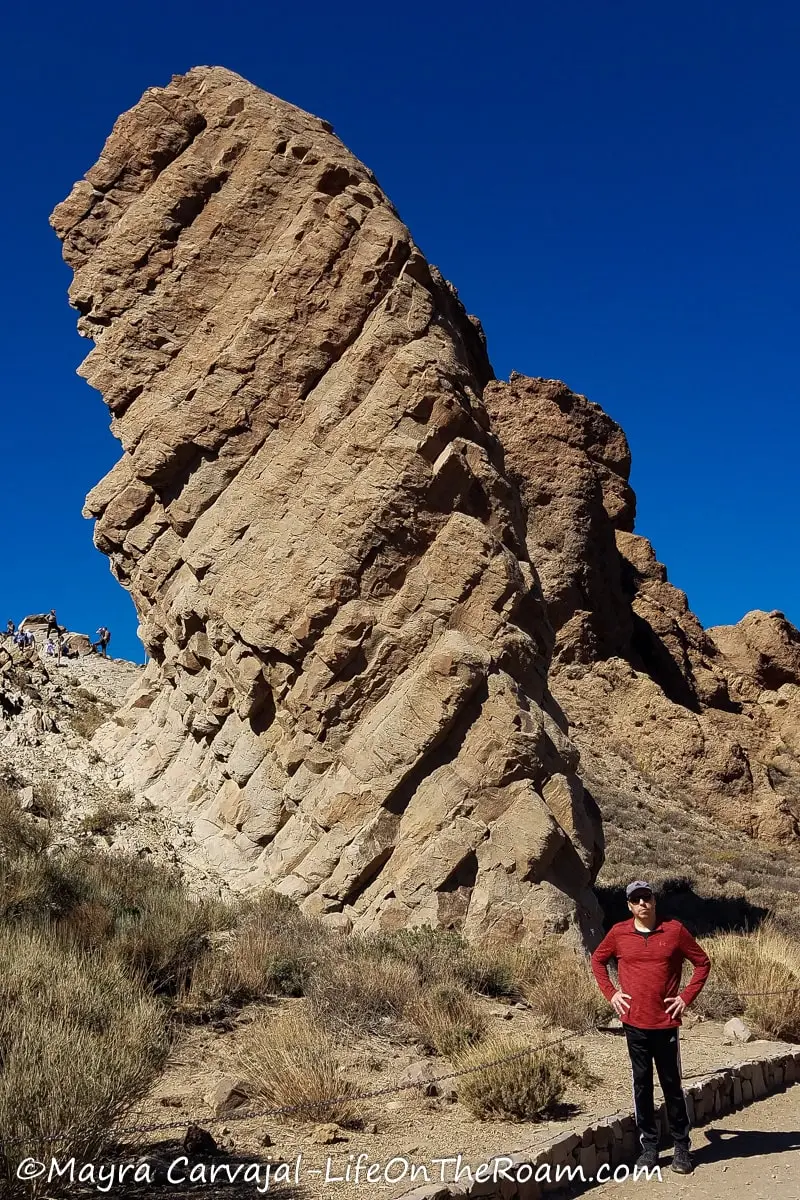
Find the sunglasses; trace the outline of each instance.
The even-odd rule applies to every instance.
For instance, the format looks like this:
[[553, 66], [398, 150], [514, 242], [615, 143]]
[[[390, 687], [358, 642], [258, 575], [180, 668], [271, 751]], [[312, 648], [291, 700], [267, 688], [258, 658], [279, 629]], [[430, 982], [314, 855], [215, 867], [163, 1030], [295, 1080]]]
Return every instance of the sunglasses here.
[[630, 902], [634, 904], [643, 903], [650, 903], [653, 899], [653, 893], [636, 893], [630, 897]]

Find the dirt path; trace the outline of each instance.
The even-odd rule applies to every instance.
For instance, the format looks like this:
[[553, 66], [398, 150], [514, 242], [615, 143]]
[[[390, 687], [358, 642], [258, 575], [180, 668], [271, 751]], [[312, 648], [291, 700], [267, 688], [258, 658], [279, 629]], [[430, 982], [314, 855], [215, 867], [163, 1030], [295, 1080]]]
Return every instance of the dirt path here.
[[662, 1154], [662, 1182], [627, 1181], [621, 1184], [606, 1184], [585, 1194], [595, 1200], [633, 1200], [634, 1196], [646, 1200], [652, 1194], [654, 1200], [732, 1200], [735, 1196], [752, 1200], [797, 1200], [800, 1195], [800, 1086], [796, 1086], [759, 1102], [693, 1132], [693, 1145], [696, 1168], [692, 1177], [676, 1176], [666, 1167], [672, 1152]]

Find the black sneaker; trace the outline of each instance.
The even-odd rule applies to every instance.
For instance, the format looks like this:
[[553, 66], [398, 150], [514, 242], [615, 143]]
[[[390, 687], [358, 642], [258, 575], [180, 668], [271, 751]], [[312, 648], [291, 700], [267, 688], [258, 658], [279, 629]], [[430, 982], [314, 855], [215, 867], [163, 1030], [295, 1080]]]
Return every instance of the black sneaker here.
[[693, 1171], [693, 1163], [688, 1149], [677, 1145], [674, 1150], [674, 1154], [671, 1166], [671, 1171], [681, 1174], [691, 1174]]
[[650, 1170], [656, 1168], [659, 1162], [659, 1153], [657, 1148], [651, 1147], [646, 1147], [641, 1153], [635, 1164], [636, 1168]]

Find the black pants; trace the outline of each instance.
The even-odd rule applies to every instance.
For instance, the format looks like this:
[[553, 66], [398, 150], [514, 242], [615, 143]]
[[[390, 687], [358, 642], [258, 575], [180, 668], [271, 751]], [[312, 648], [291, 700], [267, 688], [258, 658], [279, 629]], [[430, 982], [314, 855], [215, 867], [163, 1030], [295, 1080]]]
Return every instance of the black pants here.
[[642, 1029], [624, 1024], [633, 1077], [634, 1101], [638, 1134], [643, 1149], [657, 1148], [659, 1139], [655, 1115], [653, 1088], [653, 1066], [654, 1062], [664, 1095], [670, 1133], [675, 1145], [688, 1148], [690, 1128], [681, 1078], [678, 1029]]

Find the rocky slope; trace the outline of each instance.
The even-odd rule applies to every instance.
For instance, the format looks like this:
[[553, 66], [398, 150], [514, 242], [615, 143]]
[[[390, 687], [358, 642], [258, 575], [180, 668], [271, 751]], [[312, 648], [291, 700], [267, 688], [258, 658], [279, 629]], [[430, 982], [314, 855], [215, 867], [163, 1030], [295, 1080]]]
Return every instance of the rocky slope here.
[[522, 511], [479, 396], [491, 373], [479, 324], [465, 314], [452, 287], [427, 264], [370, 172], [345, 149], [327, 125], [218, 68], [199, 68], [146, 95], [115, 127], [100, 158], [51, 218], [75, 274], [70, 293], [82, 333], [97, 343], [81, 369], [109, 405], [123, 458], [87, 498], [98, 544], [135, 600], [151, 665], [135, 695], [95, 744], [138, 794], [187, 817], [207, 859], [240, 885], [269, 881], [310, 911], [357, 930], [443, 922], [473, 936], [538, 937], [544, 930], [596, 935], [600, 915], [590, 884], [603, 855], [599, 817], [576, 772], [578, 756], [545, 683], [553, 639], [526, 548]]
[[[5, 638], [0, 639], [0, 801], [19, 805], [34, 826], [40, 827], [54, 846], [110, 848], [149, 855], [178, 866], [177, 848], [181, 846], [181, 832], [170, 818], [130, 794], [123, 781], [121, 768], [107, 764], [90, 741], [96, 730], [121, 704], [144, 670], [124, 660], [104, 659], [91, 653], [59, 662], [43, 655], [41, 638], [35, 648], [21, 649]], [[81, 635], [72, 635], [72, 642], [81, 642]]]

